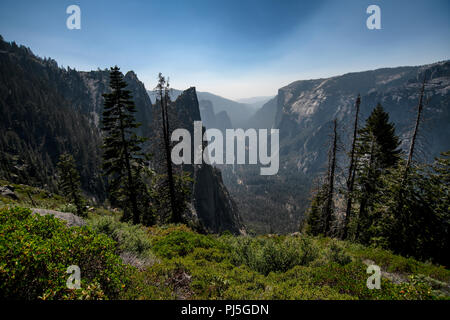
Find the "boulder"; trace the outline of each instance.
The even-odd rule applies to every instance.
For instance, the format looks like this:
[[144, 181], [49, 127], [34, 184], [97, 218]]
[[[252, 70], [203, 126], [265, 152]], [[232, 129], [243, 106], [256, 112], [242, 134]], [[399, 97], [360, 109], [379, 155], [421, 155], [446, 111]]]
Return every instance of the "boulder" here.
[[8, 197], [15, 200], [18, 200], [18, 198], [14, 191], [14, 187], [8, 185], [6, 186], [1, 186], [0, 189], [0, 194], [1, 196]]
[[33, 213], [43, 215], [41, 216], [48, 215], [52, 215], [57, 218], [65, 221], [67, 225], [67, 226], [71, 227], [76, 226], [82, 226], [86, 225], [86, 222], [80, 217], [74, 214], [66, 212], [62, 212], [53, 210], [43, 209], [32, 208]]

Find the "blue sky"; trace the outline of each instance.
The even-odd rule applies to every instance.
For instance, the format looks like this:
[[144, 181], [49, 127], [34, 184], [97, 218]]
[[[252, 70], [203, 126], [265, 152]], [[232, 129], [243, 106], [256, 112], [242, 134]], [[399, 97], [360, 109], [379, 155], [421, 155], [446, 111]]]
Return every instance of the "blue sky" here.
[[[296, 80], [331, 76], [351, 72], [391, 66], [426, 64], [450, 58], [450, 0], [413, 1], [395, 0], [377, 1], [353, 0], [279, 1], [245, 0], [114, 1], [72, 1], [58, 0], [50, 1], [0, 0], [0, 33], [6, 40], [29, 46], [38, 56], [54, 58], [59, 64], [80, 70], [103, 69], [117, 64], [123, 71], [134, 70], [149, 90], [155, 86], [158, 71], [170, 77], [172, 87], [182, 89], [195, 85], [199, 91], [207, 91], [234, 99], [256, 96], [275, 95], [279, 88]], [[81, 30], [66, 29], [66, 9], [71, 3], [81, 7]], [[370, 30], [366, 28], [367, 8], [371, 3], [381, 7], [381, 30]]]

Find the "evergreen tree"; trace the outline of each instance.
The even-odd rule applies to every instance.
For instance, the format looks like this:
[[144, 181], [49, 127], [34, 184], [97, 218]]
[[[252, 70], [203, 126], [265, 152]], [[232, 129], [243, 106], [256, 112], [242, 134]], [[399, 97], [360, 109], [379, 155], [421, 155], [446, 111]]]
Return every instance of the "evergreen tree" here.
[[141, 150], [141, 144], [146, 140], [136, 135], [135, 130], [141, 125], [135, 121], [135, 115], [136, 109], [130, 91], [125, 89], [127, 85], [119, 68], [116, 66], [111, 68], [110, 73], [110, 83], [111, 93], [103, 94], [105, 101], [102, 122], [103, 123], [104, 139], [103, 169], [107, 177], [109, 177], [109, 187], [113, 202], [118, 202], [124, 211], [123, 220], [132, 220], [134, 224], [140, 223], [143, 213], [139, 209], [139, 200], [145, 200], [145, 195], [137, 191], [144, 191], [141, 185], [142, 182], [138, 173], [144, 165], [144, 156]]
[[379, 103], [366, 121], [365, 125], [359, 132], [359, 136], [356, 149], [358, 162], [357, 164], [357, 181], [359, 193], [359, 212], [356, 224], [355, 238], [363, 242], [367, 242], [370, 237], [369, 229], [374, 218], [371, 215], [371, 210], [378, 195], [378, 191], [382, 188], [380, 176], [388, 169], [394, 167], [400, 159], [399, 139], [395, 134], [395, 126], [389, 122], [389, 116]]
[[450, 231], [450, 149], [448, 151], [441, 153], [441, 157], [437, 158], [432, 166], [432, 170], [429, 176], [429, 198], [428, 202], [432, 205], [434, 214], [438, 222], [436, 223], [437, 227], [434, 233], [433, 231], [436, 244], [432, 250], [429, 250], [436, 261], [450, 267], [450, 257], [447, 252], [450, 252], [450, 239], [448, 235]]
[[323, 234], [324, 228], [325, 230], [324, 223], [324, 210], [328, 192], [329, 188], [328, 183], [324, 183], [317, 189], [316, 193], [312, 199], [311, 204], [308, 210], [305, 228], [305, 232], [311, 235], [317, 236]]
[[450, 194], [449, 190], [450, 182], [449, 178], [450, 166], [450, 152], [446, 152], [431, 165], [418, 165], [409, 167], [408, 179], [402, 185], [400, 182], [404, 174], [405, 161], [401, 161], [401, 165], [381, 177], [384, 185], [383, 191], [379, 196], [379, 200], [374, 207], [375, 215], [379, 217], [373, 224], [373, 235], [371, 239], [371, 244], [384, 247], [404, 256], [412, 256], [423, 261], [429, 260], [449, 266], [450, 262], [447, 253], [450, 249], [448, 236], [450, 225]]
[[85, 204], [83, 198], [81, 194], [80, 179], [73, 156], [67, 153], [65, 153], [60, 156], [58, 164], [59, 178], [60, 176], [59, 185], [60, 189], [64, 196], [74, 203], [76, 207], [77, 211], [77, 215], [82, 216], [86, 216], [86, 209]]

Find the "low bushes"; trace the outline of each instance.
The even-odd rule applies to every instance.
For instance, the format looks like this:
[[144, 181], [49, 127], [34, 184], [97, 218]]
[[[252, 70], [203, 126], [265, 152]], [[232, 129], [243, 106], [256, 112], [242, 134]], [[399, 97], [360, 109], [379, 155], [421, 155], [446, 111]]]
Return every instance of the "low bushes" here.
[[227, 236], [225, 240], [231, 248], [231, 260], [233, 264], [238, 265], [244, 264], [256, 271], [265, 275], [271, 272], [285, 272], [297, 265], [307, 265], [313, 261], [318, 257], [318, 249], [309, 238], [302, 238], [298, 239], [286, 237], [270, 238], [231, 237]]
[[151, 254], [149, 251], [151, 247], [151, 243], [145, 228], [140, 225], [134, 225], [127, 223], [117, 221], [113, 216], [96, 216], [89, 220], [88, 223], [92, 230], [98, 233], [102, 233], [117, 241], [119, 251], [133, 253], [139, 256], [146, 256]]
[[[61, 221], [51, 216], [32, 215], [30, 209], [18, 208], [0, 208], [0, 297], [8, 299], [105, 299], [118, 297], [120, 291], [126, 284], [126, 270], [120, 259], [115, 253], [115, 242], [104, 235], [99, 235], [85, 227], [77, 227], [69, 228]], [[81, 290], [71, 290], [66, 287], [66, 282], [69, 276], [66, 272], [70, 265], [78, 265], [81, 270]]]
[[222, 248], [221, 244], [215, 239], [211, 236], [206, 236], [195, 233], [191, 231], [178, 230], [174, 230], [163, 237], [157, 238], [153, 241], [153, 245], [152, 250], [157, 254], [165, 258], [182, 257], [193, 252], [195, 248], [211, 248], [215, 247]]
[[[227, 234], [220, 236], [199, 234], [182, 225], [155, 226], [149, 228], [122, 223], [109, 216], [93, 216], [88, 221], [88, 227], [70, 228], [51, 216], [32, 215], [26, 208], [0, 209], [0, 297], [18, 299], [82, 299], [103, 298], [136, 299], [423, 299], [448, 298], [448, 294], [433, 292], [448, 284], [435, 281], [432, 288], [428, 277], [412, 276], [407, 283], [395, 284], [383, 277], [380, 290], [369, 290], [366, 285], [368, 274], [362, 260], [372, 259], [385, 270], [391, 270], [401, 272], [420, 271], [429, 276], [435, 273], [445, 278], [449, 271], [441, 268], [394, 255], [389, 252], [328, 238], [300, 236], [277, 236], [237, 237]], [[70, 290], [66, 289], [67, 269], [71, 265], [78, 265], [81, 270], [82, 290]], [[119, 253], [124, 260], [138, 268], [123, 266]], [[153, 256], [151, 264], [146, 257]]]

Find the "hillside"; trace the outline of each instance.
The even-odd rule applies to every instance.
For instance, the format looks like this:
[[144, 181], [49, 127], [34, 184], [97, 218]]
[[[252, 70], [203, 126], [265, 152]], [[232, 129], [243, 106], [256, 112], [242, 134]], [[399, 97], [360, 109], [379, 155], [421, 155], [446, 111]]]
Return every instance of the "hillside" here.
[[[38, 189], [23, 185], [12, 185], [18, 200], [0, 195], [0, 232], [5, 235], [0, 240], [0, 293], [1, 297], [36, 299], [282, 299], [390, 299], [396, 300], [421, 299], [449, 299], [450, 272], [442, 267], [401, 257], [386, 251], [328, 238], [312, 237], [297, 233], [285, 236], [273, 235], [253, 237], [233, 236], [228, 233], [220, 235], [201, 235], [182, 225], [168, 225], [149, 228], [118, 222], [117, 218], [120, 213], [100, 208], [90, 208], [86, 227], [69, 227], [62, 221], [50, 216], [37, 216], [22, 207], [37, 206], [66, 211], [71, 209], [63, 199]], [[65, 286], [66, 278], [65, 269], [72, 264], [79, 264], [83, 275], [80, 290], [70, 291]], [[381, 290], [371, 290], [366, 287], [368, 263], [379, 265], [382, 270]], [[22, 282], [38, 272], [36, 268], [42, 261], [47, 261], [38, 282]], [[34, 254], [15, 240], [26, 227], [24, 242], [33, 243]], [[44, 222], [46, 237], [39, 236], [44, 231], [41, 227]], [[57, 256], [59, 265], [50, 264]], [[34, 203], [30, 202], [27, 192], [31, 193]], [[104, 270], [108, 270], [109, 278], [104, 277]], [[89, 261], [99, 263], [88, 266]], [[72, 255], [64, 254], [71, 249]], [[36, 254], [36, 250], [46, 254]]]
[[[53, 193], [58, 192], [56, 166], [60, 155], [66, 151], [74, 156], [81, 179], [81, 186], [86, 197], [99, 204], [105, 201], [107, 194], [107, 183], [101, 170], [102, 156], [102, 143], [101, 122], [104, 102], [102, 94], [109, 92], [109, 70], [86, 71], [60, 68], [55, 60], [39, 58], [27, 47], [3, 41], [0, 37], [0, 113], [5, 116], [0, 118], [0, 177], [16, 183], [26, 183], [46, 189]], [[186, 214], [201, 225], [205, 230], [216, 232], [227, 230], [234, 233], [244, 232], [239, 212], [222, 181], [221, 172], [205, 164], [194, 168], [178, 168], [189, 172], [193, 181], [189, 198], [192, 210], [188, 210]], [[153, 105], [144, 85], [132, 70], [125, 74], [124, 79], [136, 105], [136, 120], [142, 125], [134, 131], [148, 140], [144, 147], [145, 151], [153, 154], [153, 163], [163, 151], [157, 141], [161, 126], [158, 120], [160, 114], [158, 106]], [[176, 127], [191, 129], [194, 121], [201, 119], [195, 87], [178, 93], [171, 115], [172, 129]]]

